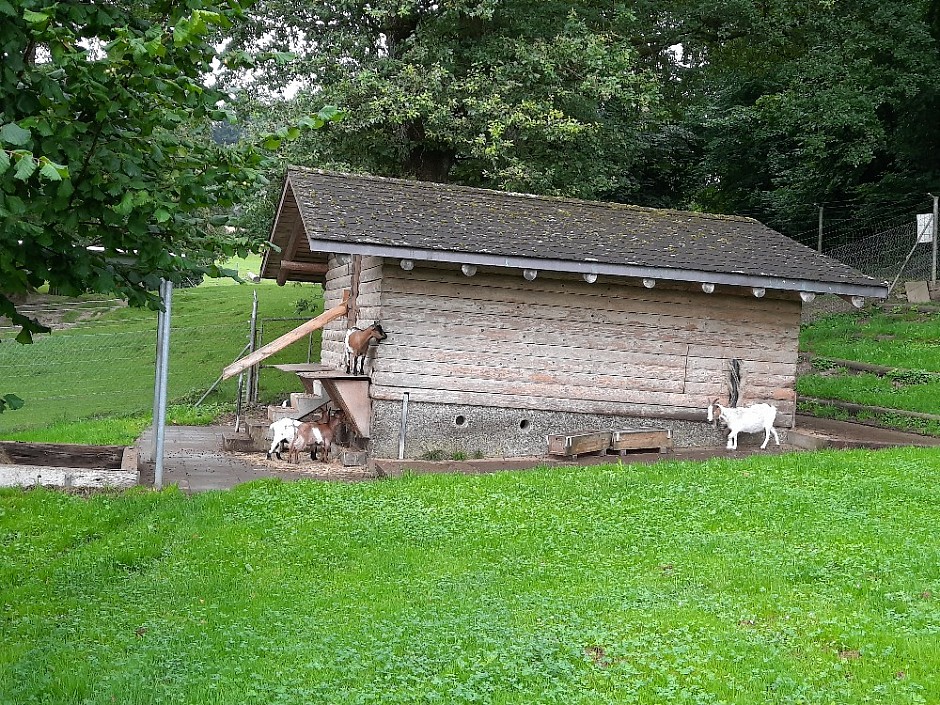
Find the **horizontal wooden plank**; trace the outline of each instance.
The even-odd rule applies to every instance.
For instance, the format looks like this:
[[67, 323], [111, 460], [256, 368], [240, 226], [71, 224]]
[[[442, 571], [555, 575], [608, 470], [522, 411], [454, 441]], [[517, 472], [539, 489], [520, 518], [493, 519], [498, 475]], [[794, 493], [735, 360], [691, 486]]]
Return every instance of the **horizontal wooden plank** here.
[[[418, 344], [453, 349], [483, 347], [487, 350], [495, 350], [498, 346], [520, 344], [527, 346], [537, 344], [580, 348], [586, 350], [630, 350], [649, 353], [686, 354], [691, 343], [713, 342], [709, 354], [721, 358], [722, 337], [693, 332], [635, 326], [599, 326], [577, 322], [544, 324], [515, 318], [510, 320], [456, 313], [440, 314], [443, 320], [429, 320], [424, 312], [392, 310], [385, 306], [383, 310], [383, 326], [389, 335], [389, 342], [410, 344], [416, 340]], [[796, 336], [791, 340], [777, 339], [765, 332], [748, 337], [741, 334], [725, 336], [735, 339], [738, 345], [749, 341], [758, 361], [795, 361]], [[432, 338], [440, 338], [440, 343], [430, 343]]]
[[[684, 355], [641, 353], [625, 350], [600, 350], [588, 351], [573, 347], [538, 345], [513, 346], [507, 345], [486, 349], [479, 345], [469, 344], [464, 350], [433, 347], [429, 345], [400, 345], [390, 342], [391, 338], [382, 343], [381, 359], [433, 363], [455, 363], [553, 371], [573, 370], [578, 371], [608, 372], [620, 366], [639, 367], [671, 376], [684, 375], [687, 360]], [[440, 340], [431, 338], [427, 342], [434, 343]]]
[[560, 279], [544, 275], [532, 282], [525, 281], [519, 276], [481, 272], [472, 278], [465, 277], [456, 270], [446, 270], [417, 267], [409, 273], [397, 267], [389, 267], [386, 276], [392, 289], [400, 291], [420, 292], [426, 287], [442, 284], [470, 289], [485, 289], [534, 294], [541, 299], [554, 295], [621, 299], [626, 300], [666, 302], [689, 307], [705, 306], [716, 309], [731, 307], [778, 313], [799, 313], [801, 305], [797, 299], [787, 296], [774, 296], [771, 291], [754, 306], [756, 300], [747, 288], [705, 294], [698, 286], [658, 286], [651, 290], [636, 284], [609, 281], [601, 284], [587, 284], [578, 276]]
[[666, 449], [672, 447], [671, 431], [664, 429], [631, 429], [627, 430], [614, 430], [611, 435], [610, 449], [615, 451], [624, 450], [634, 450], [650, 448]]
[[423, 297], [419, 299], [413, 296], [383, 292], [383, 306], [387, 309], [386, 318], [390, 320], [410, 314], [412, 320], [422, 320], [430, 325], [446, 319], [444, 314], [448, 313], [460, 316], [480, 316], [492, 319], [513, 319], [514, 327], [536, 329], [540, 326], [566, 328], [573, 322], [592, 325], [599, 328], [622, 326], [696, 333], [698, 343], [709, 341], [707, 335], [723, 335], [730, 342], [746, 335], [760, 336], [774, 334], [783, 338], [796, 337], [800, 325], [797, 320], [788, 324], [779, 323], [775, 326], [750, 323], [734, 319], [693, 318], [670, 315], [611, 311], [607, 310], [530, 304], [508, 304], [492, 301], [477, 301], [446, 297]]
[[[591, 387], [604, 388], [609, 396], [616, 391], [625, 392], [641, 391], [683, 393], [684, 383], [680, 375], [644, 376], [631, 376], [560, 370], [553, 371], [512, 367], [479, 366], [459, 364], [423, 362], [416, 364], [409, 361], [389, 360], [378, 356], [373, 367], [373, 373], [376, 378], [387, 379], [384, 375], [409, 377], [416, 375], [452, 380], [466, 380], [466, 389], [472, 390], [477, 382], [498, 382], [508, 387], [530, 383], [568, 389]], [[639, 375], [644, 371], [640, 368], [632, 368]]]
[[120, 468], [125, 446], [96, 446], [69, 444], [40, 443], [13, 441], [0, 441], [0, 463], [14, 465], [37, 465], [78, 468]]
[[502, 347], [514, 345], [535, 346], [554, 346], [586, 350], [629, 350], [640, 353], [686, 355], [689, 347], [685, 340], [694, 336], [656, 329], [643, 331], [644, 335], [635, 335], [623, 327], [599, 327], [571, 322], [565, 326], [539, 326], [519, 328], [519, 318], [508, 322], [467, 315], [447, 314], [447, 321], [416, 320], [425, 316], [410, 312], [404, 313], [384, 307], [383, 326], [389, 335], [389, 342], [454, 350], [473, 349], [497, 350]]
[[372, 376], [376, 385], [415, 389], [437, 389], [455, 391], [474, 391], [500, 394], [552, 398], [576, 398], [605, 401], [619, 401], [646, 404], [705, 408], [709, 401], [705, 395], [699, 396], [684, 394], [680, 392], [661, 392], [644, 390], [616, 389], [573, 384], [560, 385], [554, 383], [534, 382], [521, 380], [509, 381], [475, 378], [467, 378], [425, 374], [376, 371]]
[[611, 431], [598, 431], [564, 435], [566, 434], [552, 434], [547, 436], [547, 449], [549, 454], [570, 456], [590, 453], [605, 452], [610, 445]]
[[520, 278], [487, 276], [467, 278], [447, 277], [440, 279], [401, 276], [391, 273], [387, 278], [386, 286], [389, 294], [400, 293], [423, 296], [458, 296], [463, 299], [526, 305], [535, 302], [553, 306], [572, 306], [574, 301], [579, 306], [614, 311], [682, 315], [693, 318], [705, 315], [721, 318], [732, 318], [743, 322], [776, 323], [786, 316], [799, 321], [801, 307], [795, 302], [770, 299], [759, 299], [723, 294], [694, 294], [686, 292], [625, 286], [607, 286], [602, 289], [588, 285], [575, 286], [553, 283], [526, 282]]

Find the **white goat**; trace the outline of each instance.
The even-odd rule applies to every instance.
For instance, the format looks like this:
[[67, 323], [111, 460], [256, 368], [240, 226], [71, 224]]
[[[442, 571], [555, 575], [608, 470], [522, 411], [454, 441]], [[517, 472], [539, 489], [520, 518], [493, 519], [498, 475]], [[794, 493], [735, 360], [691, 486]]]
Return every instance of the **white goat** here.
[[288, 445], [295, 439], [297, 428], [301, 425], [300, 421], [290, 418], [283, 418], [269, 425], [269, 433], [272, 437], [272, 443], [270, 448], [266, 455], [266, 459], [271, 459], [272, 453], [276, 456], [278, 460], [281, 460], [280, 451], [281, 444], [286, 442]]
[[729, 432], [726, 449], [737, 449], [737, 437], [740, 432], [757, 433], [764, 430], [765, 438], [760, 448], [765, 449], [768, 443], [772, 433], [777, 445], [780, 445], [779, 437], [773, 426], [777, 411], [775, 406], [763, 403], [751, 405], [747, 407], [736, 407], [732, 408], [719, 405], [717, 399], [708, 405], [708, 421], [717, 423], [720, 419], [728, 426]]

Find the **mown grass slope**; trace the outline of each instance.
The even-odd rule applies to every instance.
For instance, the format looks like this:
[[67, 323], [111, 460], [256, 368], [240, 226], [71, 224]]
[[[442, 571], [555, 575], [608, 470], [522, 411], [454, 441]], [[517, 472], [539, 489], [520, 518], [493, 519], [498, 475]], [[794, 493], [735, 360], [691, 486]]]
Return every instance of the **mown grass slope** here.
[[354, 485], [264, 482], [190, 498], [171, 491], [82, 498], [42, 491], [0, 493], [0, 702], [21, 703], [434, 703], [940, 703], [940, 546], [936, 539], [936, 508], [940, 502], [940, 465], [935, 451], [906, 449], [887, 452], [833, 452], [634, 467], [615, 466], [476, 476], [426, 476]]
[[[940, 312], [934, 307], [916, 307], [873, 308], [851, 313], [833, 315], [804, 326], [801, 332], [801, 351], [813, 356], [813, 369], [799, 377], [796, 390], [803, 397], [837, 400], [858, 404], [940, 416]], [[940, 436], [940, 422], [894, 415], [866, 415], [860, 420], [875, 420], [886, 425]], [[894, 369], [887, 375], [855, 372], [833, 363], [833, 359], [873, 364]], [[813, 407], [811, 411], [849, 418], [845, 412]]]

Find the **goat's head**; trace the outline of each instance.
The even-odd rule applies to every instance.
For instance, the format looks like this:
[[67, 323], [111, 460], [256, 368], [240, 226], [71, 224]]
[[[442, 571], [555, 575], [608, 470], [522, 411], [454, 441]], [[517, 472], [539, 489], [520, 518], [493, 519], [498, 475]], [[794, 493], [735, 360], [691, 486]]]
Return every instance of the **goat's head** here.
[[385, 340], [387, 337], [386, 333], [379, 322], [375, 322], [371, 327], [373, 330], [373, 336], [379, 341]]
[[707, 421], [717, 425], [719, 419], [721, 415], [721, 408], [718, 403], [718, 399], [715, 399], [709, 403], [707, 410]]

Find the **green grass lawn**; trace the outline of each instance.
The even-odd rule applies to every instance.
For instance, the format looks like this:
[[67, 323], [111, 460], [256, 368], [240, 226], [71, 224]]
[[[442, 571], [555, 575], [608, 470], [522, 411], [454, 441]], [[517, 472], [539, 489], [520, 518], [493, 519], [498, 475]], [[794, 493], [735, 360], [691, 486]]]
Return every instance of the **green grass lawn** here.
[[562, 469], [480, 476], [424, 476], [357, 484], [262, 482], [193, 497], [144, 491], [81, 498], [48, 491], [0, 491], [0, 704], [290, 703], [940, 703], [940, 552], [935, 523], [940, 496], [940, 456], [936, 451], [907, 449], [883, 452], [830, 452], [690, 463]]
[[[0, 367], [4, 372], [2, 392], [15, 393], [27, 402], [22, 409], [0, 415], [0, 438], [10, 440], [48, 440], [89, 443], [127, 443], [127, 435], [149, 423], [153, 400], [156, 312], [124, 307], [73, 328], [55, 330], [26, 346], [8, 342], [0, 343]], [[296, 303], [300, 298], [322, 307], [322, 294], [318, 286], [277, 286], [269, 281], [256, 285], [239, 285], [229, 279], [209, 280], [199, 287], [175, 290], [173, 299], [169, 387], [170, 401], [193, 402], [212, 385], [224, 367], [233, 361], [248, 341], [253, 291], [259, 295], [259, 318], [296, 318]], [[303, 388], [296, 377], [270, 370], [263, 370], [261, 390], [262, 401], [273, 400]], [[304, 340], [269, 359], [269, 363], [307, 361], [308, 346]], [[266, 321], [263, 342], [268, 342], [301, 323], [297, 321]], [[236, 380], [229, 380], [208, 400], [214, 403], [235, 402]], [[100, 433], [86, 427], [88, 419], [107, 417]], [[243, 272], [259, 262], [250, 261], [229, 263]], [[314, 336], [312, 359], [319, 360], [319, 336]]]

